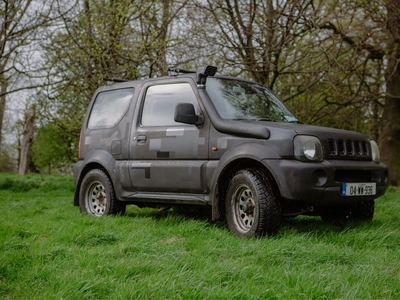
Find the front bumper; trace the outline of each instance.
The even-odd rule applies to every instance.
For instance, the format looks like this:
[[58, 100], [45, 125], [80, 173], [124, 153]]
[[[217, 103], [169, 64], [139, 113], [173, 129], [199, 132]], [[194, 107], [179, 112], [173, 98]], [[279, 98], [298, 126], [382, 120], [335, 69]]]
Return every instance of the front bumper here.
[[[307, 163], [294, 160], [269, 160], [265, 159], [261, 162], [267, 167], [274, 177], [279, 188], [282, 198], [288, 200], [297, 200], [312, 206], [323, 205], [329, 205], [346, 204], [369, 200], [373, 200], [384, 194], [388, 185], [388, 167], [381, 163], [377, 164], [370, 161], [326, 160], [320, 163]], [[345, 182], [376, 182], [376, 195], [348, 197], [342, 196], [342, 184]]]

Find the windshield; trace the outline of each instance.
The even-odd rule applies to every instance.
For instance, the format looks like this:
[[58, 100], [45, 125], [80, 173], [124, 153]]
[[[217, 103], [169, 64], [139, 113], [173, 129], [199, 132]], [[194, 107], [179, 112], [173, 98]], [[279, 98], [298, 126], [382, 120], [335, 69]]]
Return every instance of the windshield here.
[[221, 118], [232, 120], [256, 120], [275, 121], [297, 123], [297, 118], [286, 108], [282, 102], [265, 87], [256, 83], [249, 82], [231, 79], [227, 79], [208, 77], [206, 87], [208, 94], [211, 99], [213, 104]]

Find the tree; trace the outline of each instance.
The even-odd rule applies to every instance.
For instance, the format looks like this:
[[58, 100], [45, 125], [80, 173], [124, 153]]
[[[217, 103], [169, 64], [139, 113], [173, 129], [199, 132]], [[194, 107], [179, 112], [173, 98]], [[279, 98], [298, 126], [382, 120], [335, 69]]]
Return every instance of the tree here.
[[9, 94], [26, 89], [33, 89], [43, 85], [30, 81], [33, 77], [40, 73], [36, 67], [32, 57], [35, 50], [38, 34], [41, 28], [50, 24], [52, 7], [54, 0], [46, 0], [38, 2], [34, 0], [9, 0], [0, 2], [0, 37], [0, 146], [2, 139], [1, 135], [6, 104], [6, 98]]
[[[367, 3], [362, 1], [323, 1], [306, 24], [311, 31], [315, 33], [315, 38], [323, 43], [318, 44], [318, 50], [326, 55], [326, 59], [329, 64], [326, 74], [320, 84], [309, 91], [323, 96], [322, 106], [325, 110], [311, 110], [314, 115], [314, 120], [323, 125], [328, 125], [372, 134], [374, 138], [379, 139], [379, 125], [384, 99], [382, 90], [384, 86], [383, 65], [384, 50], [382, 46], [384, 39], [381, 33], [385, 18], [384, 12], [385, 8], [380, 1], [371, 1]], [[331, 110], [331, 114], [324, 114], [327, 110]]]
[[386, 90], [385, 105], [383, 115], [382, 139], [381, 143], [382, 159], [390, 168], [390, 184], [398, 186], [400, 183], [400, 162], [399, 158], [400, 148], [400, 69], [400, 0], [389, 0], [387, 6], [387, 21], [388, 41], [386, 51], [387, 64], [386, 73]]
[[[48, 88], [40, 98], [38, 116], [41, 125], [48, 129], [51, 123], [55, 131], [61, 130], [66, 133], [63, 137], [77, 146], [83, 116], [93, 93], [97, 87], [104, 84], [103, 78], [137, 79], [143, 77], [153, 77], [167, 74], [167, 58], [169, 51], [181, 38], [176, 32], [172, 33], [172, 27], [176, 26], [179, 14], [184, 12], [188, 0], [178, 1], [169, 0], [157, 1], [104, 0], [100, 1], [83, 0], [72, 3], [60, 1], [58, 8], [62, 22], [57, 24], [47, 35], [47, 41], [42, 46], [46, 57], [48, 74]], [[72, 162], [76, 160], [76, 156], [70, 157]], [[38, 154], [38, 147], [35, 147]]]
[[[371, 132], [374, 138], [380, 141], [382, 161], [389, 166], [390, 184], [397, 186], [400, 185], [400, 164], [399, 160], [400, 146], [400, 125], [398, 121], [400, 117], [400, 19], [400, 0], [382, 1], [378, 0], [369, 2], [359, 1], [351, 1], [339, 2], [345, 7], [347, 15], [352, 11], [358, 12], [362, 22], [357, 27], [351, 26], [343, 27], [339, 21], [335, 24], [330, 21], [319, 23], [318, 28], [327, 30], [340, 38], [343, 43], [354, 49], [359, 53], [364, 53], [365, 65], [372, 64], [371, 70], [376, 72], [368, 71], [371, 75], [365, 76], [366, 70], [359, 81], [367, 88], [361, 95], [370, 98], [369, 112], [372, 112], [373, 119]], [[387, 34], [383, 33], [386, 24]], [[378, 128], [382, 128], [379, 135]], [[361, 115], [364, 119], [366, 113]], [[382, 119], [380, 123], [377, 119]]]
[[31, 156], [31, 147], [33, 139], [34, 133], [35, 110], [35, 106], [26, 111], [21, 141], [21, 151], [19, 165], [19, 175], [24, 175], [29, 173], [29, 168]]
[[71, 134], [58, 124], [63, 124], [66, 122], [59, 120], [55, 120], [55, 122], [46, 125], [42, 125], [38, 130], [32, 147], [33, 156], [32, 157], [34, 165], [38, 167], [41, 173], [46, 172], [50, 174], [56, 169], [62, 171], [69, 168], [71, 161], [75, 160], [77, 156], [77, 146], [76, 141]]
[[177, 26], [176, 21], [180, 19], [179, 15], [186, 6], [189, 0], [178, 1], [174, 0], [163, 0], [161, 1], [154, 1], [150, 7], [150, 9], [140, 16], [141, 32], [142, 38], [146, 39], [146, 51], [144, 54], [149, 61], [144, 64], [149, 65], [149, 77], [158, 76], [164, 76], [168, 74], [168, 58], [169, 52], [174, 52], [174, 44], [180, 40], [179, 34], [172, 29]]
[[[377, 140], [382, 140], [382, 159], [390, 165], [392, 174], [395, 168], [399, 128], [387, 124], [379, 130], [385, 101], [384, 118], [395, 124], [395, 120], [400, 114], [397, 110], [399, 80], [397, 71], [398, 65], [398, 32], [395, 14], [386, 10], [386, 2], [379, 0], [364, 1], [336, 0], [313, 1], [255, 0], [164, 0], [160, 1], [100, 0], [78, 0], [72, 4], [68, 1], [58, 0], [57, 10], [63, 21], [54, 25], [48, 35], [43, 48], [47, 62], [49, 88], [43, 92], [38, 115], [44, 127], [54, 125], [74, 137], [73, 144], [77, 144], [82, 118], [93, 91], [102, 83], [102, 77], [116, 77], [132, 79], [165, 75], [168, 64], [187, 69], [208, 63], [217, 65], [224, 74], [239, 75], [267, 85], [276, 94], [306, 123], [330, 126], [369, 133]], [[386, 22], [388, 16], [389, 41], [383, 32]], [[397, 1], [391, 0], [388, 5], [395, 12]]]
[[[50, 135], [49, 130], [53, 130], [62, 134], [64, 141], [56, 138], [54, 145], [50, 147], [49, 151], [66, 146], [67, 154], [71, 149], [71, 144], [75, 145], [75, 151], [78, 144], [79, 135], [84, 114], [93, 93], [97, 87], [104, 84], [103, 77], [137, 79], [140, 75], [139, 67], [143, 65], [143, 59], [140, 55], [143, 47], [136, 25], [140, 15], [150, 8], [146, 1], [136, 2], [125, 0], [96, 1], [82, 0], [71, 4], [69, 1], [59, 1], [57, 9], [61, 20], [47, 32], [46, 41], [41, 45], [46, 61], [47, 79], [47, 90], [43, 90], [38, 101], [38, 121], [41, 127], [38, 138], [35, 142], [35, 161], [42, 167], [47, 164], [57, 167], [68, 159], [70, 164], [76, 160], [76, 155], [63, 154], [59, 156], [60, 162], [55, 161], [40, 149], [40, 145], [48, 144], [47, 139]], [[44, 158], [39, 158], [39, 153], [43, 154]]]
[[244, 1], [222, 0], [214, 1], [208, 0], [206, 6], [202, 0], [197, 2], [199, 7], [212, 17], [220, 33], [215, 33], [208, 38], [208, 42], [219, 46], [220, 60], [230, 67], [234, 75], [239, 74], [266, 85], [278, 95], [304, 122], [313, 124], [331, 126], [367, 132], [369, 129], [363, 118], [354, 118], [355, 114], [375, 120], [379, 112], [371, 115], [376, 98], [371, 95], [371, 91], [380, 91], [379, 87], [383, 84], [380, 75], [376, 73], [376, 61], [369, 56], [368, 52], [342, 41], [341, 36], [331, 28], [365, 31], [364, 19], [358, 16], [359, 12], [358, 7], [354, 5], [343, 8], [335, 1], [269, 1], [253, 0]]

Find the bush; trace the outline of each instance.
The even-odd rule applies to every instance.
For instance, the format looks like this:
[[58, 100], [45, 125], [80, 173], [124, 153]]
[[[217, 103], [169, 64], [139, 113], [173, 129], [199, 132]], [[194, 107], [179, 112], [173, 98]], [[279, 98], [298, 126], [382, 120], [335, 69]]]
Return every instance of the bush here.
[[15, 170], [15, 166], [14, 165], [11, 157], [7, 151], [1, 151], [0, 154], [0, 172], [12, 172]]
[[19, 175], [15, 174], [3, 175], [3, 173], [1, 177], [0, 175], [0, 189], [13, 191], [14, 192], [25, 192], [39, 187], [40, 185], [36, 182], [31, 180], [27, 180], [27, 178], [23, 177], [19, 177]]
[[30, 174], [23, 176], [19, 176], [18, 174], [10, 173], [0, 173], [0, 190], [9, 190], [13, 192], [26, 192], [35, 189], [41, 189], [46, 191], [55, 190], [66, 190], [69, 192], [73, 192], [75, 188], [73, 181], [72, 176], [54, 176], [48, 175], [44, 176], [37, 174]]

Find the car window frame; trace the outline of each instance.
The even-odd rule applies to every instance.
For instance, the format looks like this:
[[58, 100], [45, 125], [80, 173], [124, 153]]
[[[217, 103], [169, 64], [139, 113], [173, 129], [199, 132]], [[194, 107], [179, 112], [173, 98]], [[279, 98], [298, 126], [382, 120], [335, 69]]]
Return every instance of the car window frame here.
[[193, 83], [189, 80], [171, 81], [170, 80], [163, 82], [157, 82], [151, 83], [143, 87], [143, 92], [141, 98], [142, 99], [140, 107], [140, 112], [138, 117], [138, 123], [141, 128], [169, 127], [186, 126], [193, 126], [193, 125], [176, 122], [172, 124], [143, 124], [143, 118], [146, 101], [147, 92], [149, 88], [156, 86], [165, 86], [170, 85], [185, 84], [189, 86], [195, 99], [195, 103], [186, 100], [182, 101], [176, 102], [174, 108], [175, 109], [176, 104], [184, 102], [185, 103], [190, 103], [194, 104], [196, 114], [201, 115], [202, 113], [199, 98], [194, 88]]

